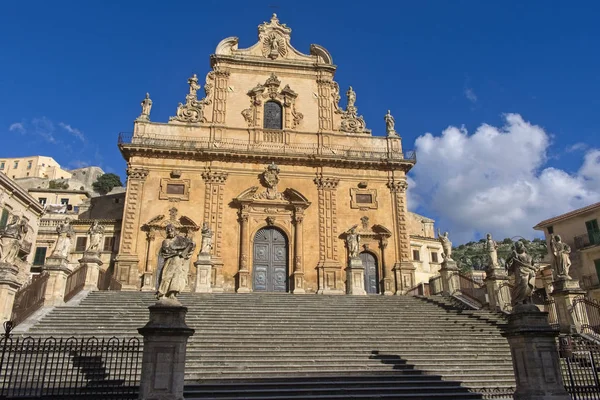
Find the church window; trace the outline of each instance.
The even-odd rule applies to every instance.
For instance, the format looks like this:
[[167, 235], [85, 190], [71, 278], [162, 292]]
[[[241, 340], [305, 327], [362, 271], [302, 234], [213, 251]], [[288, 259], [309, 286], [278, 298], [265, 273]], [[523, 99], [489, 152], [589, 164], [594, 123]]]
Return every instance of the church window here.
[[3, 209], [1, 214], [0, 221], [0, 229], [4, 229], [6, 227], [8, 220], [9, 216], [9, 212], [7, 209]]
[[437, 252], [431, 252], [431, 261], [435, 263], [438, 263], [438, 256]]
[[103, 251], [112, 251], [113, 249], [114, 241], [114, 237], [105, 237], [103, 249]]
[[356, 194], [356, 202], [359, 203], [367, 203], [369, 204], [373, 202], [372, 199], [372, 195], [370, 194]]
[[43, 198], [41, 197], [38, 199], [40, 204], [43, 205], [45, 205], [47, 201], [47, 198]]
[[3, 161], [4, 162], [0, 162], [0, 170], [4, 170], [5, 166], [5, 162]]
[[29, 160], [27, 164], [27, 168], [28, 170], [32, 168], [32, 160]]
[[76, 247], [75, 251], [80, 252], [81, 252], [85, 251], [87, 242], [87, 238], [85, 237], [78, 237], [76, 241]]
[[185, 192], [185, 185], [183, 184], [167, 184], [167, 191], [166, 189], [167, 194], [183, 195]]
[[61, 198], [60, 202], [61, 202], [62, 205], [68, 205], [69, 203], [69, 199], [67, 198]]
[[272, 101], [267, 101], [264, 106], [264, 129], [268, 129], [281, 130], [283, 125], [283, 120], [282, 106], [278, 102]]
[[416, 261], [420, 261], [420, 254], [419, 250], [416, 249], [412, 251], [413, 255], [413, 260]]
[[47, 247], [37, 247], [36, 250], [33, 262], [33, 265], [39, 266], [40, 265], [44, 265], [46, 257]]
[[19, 161], [14, 161], [14, 166], [13, 167], [14, 169], [18, 168]]

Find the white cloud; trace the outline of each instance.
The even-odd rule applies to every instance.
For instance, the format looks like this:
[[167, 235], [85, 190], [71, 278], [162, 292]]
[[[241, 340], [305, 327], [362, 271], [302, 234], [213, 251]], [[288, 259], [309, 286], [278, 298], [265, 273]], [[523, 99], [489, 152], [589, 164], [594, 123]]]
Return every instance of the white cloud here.
[[24, 133], [25, 131], [25, 129], [22, 123], [14, 123], [9, 126], [9, 131], [13, 132], [15, 131], [19, 133]]
[[465, 88], [464, 93], [465, 97], [472, 103], [474, 104], [477, 102], [478, 98], [472, 88]]
[[579, 142], [567, 147], [566, 151], [569, 152], [584, 151], [588, 149], [590, 147], [585, 143]]
[[59, 126], [67, 131], [77, 138], [82, 141], [86, 141], [83, 133], [79, 130], [75, 128], [71, 127], [71, 125], [61, 122], [60, 121]]
[[574, 175], [555, 168], [544, 168], [551, 136], [542, 128], [525, 121], [519, 114], [505, 114], [505, 126], [499, 127], [483, 124], [470, 136], [465, 128], [449, 127], [438, 137], [428, 133], [417, 138], [416, 147], [419, 161], [413, 171], [415, 183], [411, 190], [415, 192], [411, 197], [422, 203], [428, 198], [428, 204], [423, 204], [424, 208], [437, 215], [440, 228], [450, 230], [454, 242], [459, 243], [474, 239], [478, 235], [490, 232], [498, 238], [521, 236], [530, 237], [534, 235], [533, 226], [542, 220], [600, 200], [600, 150], [591, 150], [587, 152], [580, 170]]
[[45, 117], [40, 118], [34, 118], [31, 122], [33, 129], [33, 133], [40, 137], [44, 140], [50, 143], [55, 144], [59, 142], [54, 135], [55, 128], [53, 123]]

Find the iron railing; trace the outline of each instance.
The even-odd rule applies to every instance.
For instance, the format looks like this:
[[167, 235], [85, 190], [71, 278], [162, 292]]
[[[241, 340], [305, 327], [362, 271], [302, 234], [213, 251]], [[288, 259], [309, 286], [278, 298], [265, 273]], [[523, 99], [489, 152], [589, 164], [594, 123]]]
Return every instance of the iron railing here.
[[592, 232], [581, 235], [575, 236], [574, 239], [575, 248], [578, 250], [588, 247], [600, 245], [600, 232]]
[[49, 274], [43, 273], [32, 278], [31, 282], [21, 288], [16, 292], [14, 300], [11, 319], [14, 326], [18, 325], [43, 306], [45, 298], [45, 295]]
[[7, 333], [0, 341], [0, 399], [7, 399], [116, 399], [137, 399], [141, 372], [142, 346], [139, 338], [54, 338], [12, 337]]
[[585, 339], [578, 335], [561, 335], [559, 338], [559, 350], [561, 371], [565, 388], [573, 400], [586, 399], [600, 399], [600, 380], [597, 373], [600, 369], [600, 347], [597, 343]]
[[580, 281], [580, 285], [582, 289], [587, 290], [597, 287], [600, 285], [599, 279], [597, 274], [592, 274], [590, 275], [586, 275], [581, 277]]
[[581, 333], [585, 333], [600, 337], [600, 302], [594, 300], [590, 298], [586, 298], [585, 296], [579, 296], [573, 300], [573, 309], [574, 317], [580, 326]]
[[97, 285], [99, 290], [104, 291], [120, 291], [123, 285], [115, 279], [112, 274], [106, 271], [100, 270], [99, 272], [98, 283]]
[[460, 273], [457, 273], [459, 278], [459, 284], [460, 292], [467, 297], [477, 301], [482, 305], [487, 304], [486, 296], [487, 290], [485, 285], [476, 281], [471, 278]]
[[544, 311], [549, 313], [548, 314], [548, 321], [550, 326], [554, 329], [559, 329], [560, 325], [559, 323], [557, 310], [556, 306], [555, 301], [553, 298], [549, 298], [544, 300]]
[[388, 151], [381, 149], [358, 148], [340, 145], [320, 146], [315, 143], [304, 144], [295, 143], [254, 142], [247, 140], [225, 138], [218, 140], [212, 140], [208, 138], [162, 135], [151, 134], [153, 135], [134, 136], [130, 133], [120, 132], [118, 140], [118, 144], [150, 147], [154, 148], [177, 149], [188, 151], [206, 150], [215, 151], [245, 153], [255, 155], [267, 155], [272, 156], [273, 154], [307, 156], [311, 157], [361, 159], [374, 160], [405, 160], [409, 162], [416, 162], [416, 154], [413, 150], [405, 153]]
[[417, 296], [430, 296], [430, 290], [429, 283], [421, 282], [412, 288], [407, 290], [406, 295]]
[[64, 297], [64, 301], [66, 302], [73, 298], [77, 294], [82, 291], [85, 286], [86, 277], [87, 273], [87, 265], [83, 264], [69, 275], [66, 280], [65, 290]]
[[429, 279], [429, 285], [430, 295], [438, 295], [442, 293], [443, 291], [442, 281], [442, 277], [438, 275], [433, 277]]

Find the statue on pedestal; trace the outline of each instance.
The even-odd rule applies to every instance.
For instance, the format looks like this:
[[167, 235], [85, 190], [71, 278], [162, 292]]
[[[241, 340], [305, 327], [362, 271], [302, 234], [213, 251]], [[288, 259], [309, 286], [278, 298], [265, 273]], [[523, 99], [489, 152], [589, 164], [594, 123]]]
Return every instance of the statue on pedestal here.
[[213, 233], [209, 226], [207, 222], [204, 222], [201, 231], [202, 238], [201, 245], [200, 254], [210, 254], [212, 247], [212, 240]]
[[148, 121], [150, 120], [149, 115], [150, 117], [150, 113], [152, 106], [152, 101], [149, 96], [149, 93], [146, 93], [146, 97], [145, 98], [141, 103], [142, 111], [140, 115], [137, 119], [137, 120]]
[[511, 303], [513, 307], [520, 304], [530, 304], [533, 291], [535, 287], [535, 281], [536, 269], [534, 265], [532, 257], [527, 253], [526, 248], [522, 241], [516, 241], [512, 252], [508, 257], [506, 261], [506, 266], [510, 275], [514, 275], [514, 285], [511, 289]]
[[570, 256], [569, 255], [571, 251], [570, 247], [562, 241], [560, 235], [552, 235], [551, 240], [551, 247], [554, 260], [554, 270], [556, 274], [557, 278], [572, 279], [569, 274], [569, 271], [571, 264]]
[[88, 253], [99, 253], [101, 249], [102, 243], [104, 237], [105, 227], [99, 224], [98, 221], [93, 221], [93, 222], [89, 229], [87, 233], [88, 235], [88, 246], [85, 252]]
[[69, 254], [72, 244], [72, 238], [76, 235], [72, 226], [70, 218], [65, 218], [65, 220], [57, 226], [56, 230], [58, 234], [58, 238], [54, 249], [50, 257], [67, 258]]
[[25, 219], [21, 219], [20, 217], [15, 215], [10, 223], [5, 227], [0, 236], [0, 263], [14, 264], [17, 257], [21, 240], [23, 239], [28, 230], [27, 224]]
[[443, 236], [441, 232], [438, 227], [438, 239], [440, 242], [442, 246], [443, 251], [442, 258], [445, 260], [452, 260], [451, 256], [452, 250], [452, 243], [449, 239], [448, 234], [448, 232], [444, 232]]
[[392, 136], [396, 135], [395, 126], [395, 120], [393, 116], [391, 114], [389, 109], [387, 113], [384, 118], [386, 125], [386, 132], [388, 136]]
[[346, 237], [346, 242], [348, 250], [349, 257], [350, 261], [352, 259], [360, 258], [359, 257], [360, 235], [356, 233], [356, 229], [357, 225], [355, 225], [347, 232]]
[[158, 280], [157, 299], [161, 300], [164, 296], [168, 299], [175, 299], [178, 294], [186, 288], [188, 276], [189, 260], [195, 248], [195, 243], [190, 239], [184, 236], [176, 235], [175, 227], [171, 224], [166, 226], [166, 234], [167, 238], [163, 240], [159, 254], [164, 261], [164, 263], [159, 275]]
[[499, 266], [498, 261], [498, 257], [497, 250], [499, 246], [498, 246], [497, 242], [492, 239], [492, 235], [488, 233], [487, 235], [486, 244], [486, 249], [488, 253], [488, 268], [491, 269], [497, 268]]

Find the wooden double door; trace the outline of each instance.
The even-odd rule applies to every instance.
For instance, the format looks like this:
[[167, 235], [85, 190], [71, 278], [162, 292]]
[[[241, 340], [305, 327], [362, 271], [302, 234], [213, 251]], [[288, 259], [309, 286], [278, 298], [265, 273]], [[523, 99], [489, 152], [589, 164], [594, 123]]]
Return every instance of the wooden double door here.
[[288, 241], [286, 235], [279, 229], [272, 227], [266, 227], [259, 230], [255, 235], [253, 247], [253, 291], [258, 292], [287, 292], [289, 287], [288, 282]]

